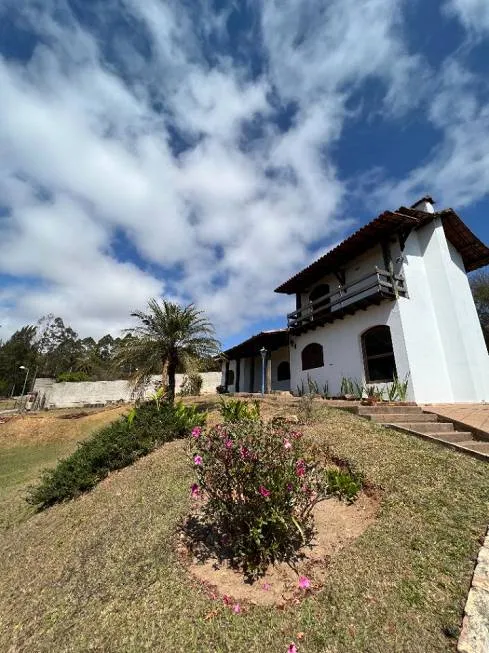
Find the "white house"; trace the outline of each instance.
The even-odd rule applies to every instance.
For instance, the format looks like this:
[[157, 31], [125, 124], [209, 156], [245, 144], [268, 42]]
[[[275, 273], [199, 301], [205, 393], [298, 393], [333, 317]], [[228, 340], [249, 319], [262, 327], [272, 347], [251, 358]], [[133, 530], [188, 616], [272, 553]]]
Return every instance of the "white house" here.
[[[347, 378], [378, 386], [390, 383], [396, 375], [400, 379], [409, 378], [408, 399], [420, 403], [489, 401], [489, 357], [466, 273], [489, 264], [489, 249], [477, 238], [452, 209], [435, 212], [432, 198], [425, 197], [410, 208], [402, 207], [395, 211], [386, 211], [306, 268], [278, 287], [276, 292], [296, 295], [296, 310], [288, 315], [290, 363], [290, 388], [293, 392], [311, 379], [334, 395], [340, 394], [342, 379]], [[236, 360], [229, 360], [229, 369], [236, 369]], [[273, 373], [269, 388], [275, 390]], [[255, 372], [254, 391], [258, 389]], [[286, 360], [283, 349], [279, 358]]]
[[280, 286], [276, 291], [297, 295], [297, 310], [289, 315], [291, 383], [293, 389], [309, 376], [321, 385], [328, 383], [331, 394], [339, 393], [342, 378], [348, 377], [376, 385], [389, 383], [395, 375], [402, 379], [409, 376], [409, 398], [420, 403], [478, 401], [489, 399], [489, 359], [466, 273], [489, 263], [489, 249], [473, 234], [452, 209], [435, 212], [431, 198], [425, 197], [413, 206], [383, 213], [311, 265]]

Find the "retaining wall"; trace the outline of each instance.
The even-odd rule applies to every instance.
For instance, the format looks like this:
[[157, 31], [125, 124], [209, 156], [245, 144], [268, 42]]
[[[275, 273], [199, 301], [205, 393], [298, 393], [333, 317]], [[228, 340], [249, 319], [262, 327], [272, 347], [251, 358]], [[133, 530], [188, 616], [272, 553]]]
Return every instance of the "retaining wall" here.
[[[95, 404], [126, 403], [133, 400], [133, 387], [129, 381], [125, 380], [89, 382], [67, 382], [57, 383], [52, 379], [41, 378], [36, 380], [33, 390], [41, 395], [44, 408], [69, 408]], [[216, 388], [221, 382], [221, 372], [207, 372], [201, 374], [203, 381], [201, 394], [211, 394], [216, 392]], [[153, 376], [144, 393], [144, 397], [149, 397], [161, 381], [161, 376]], [[176, 374], [176, 392], [180, 391], [185, 374]]]

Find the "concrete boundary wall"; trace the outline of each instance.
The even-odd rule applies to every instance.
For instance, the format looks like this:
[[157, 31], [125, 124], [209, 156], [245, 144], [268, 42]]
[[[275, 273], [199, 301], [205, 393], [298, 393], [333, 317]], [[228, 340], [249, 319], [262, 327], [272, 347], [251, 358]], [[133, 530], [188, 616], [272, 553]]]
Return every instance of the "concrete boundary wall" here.
[[[56, 383], [54, 379], [41, 378], [36, 380], [33, 391], [39, 393], [45, 408], [64, 408], [79, 407], [96, 404], [125, 403], [134, 400], [133, 387], [128, 380], [86, 382], [68, 382]], [[201, 393], [206, 394], [216, 393], [216, 388], [221, 382], [221, 372], [207, 372], [201, 374], [203, 381]], [[161, 381], [161, 376], [153, 376], [144, 393], [145, 398], [151, 396]], [[180, 391], [185, 374], [176, 374], [176, 392]]]

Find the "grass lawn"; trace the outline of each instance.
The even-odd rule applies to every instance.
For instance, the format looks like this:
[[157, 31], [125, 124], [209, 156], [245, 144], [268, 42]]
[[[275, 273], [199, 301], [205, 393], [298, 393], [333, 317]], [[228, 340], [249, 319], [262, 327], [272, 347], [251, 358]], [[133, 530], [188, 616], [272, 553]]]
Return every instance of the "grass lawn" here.
[[14, 399], [0, 399], [0, 412], [6, 410], [10, 410], [14, 408], [15, 408], [16, 400]]
[[[187, 575], [174, 552], [175, 526], [189, 509], [189, 484], [193, 481], [182, 441], [171, 442], [131, 467], [111, 475], [90, 494], [37, 515], [25, 515], [0, 533], [0, 650], [41, 652], [64, 651], [260, 652], [285, 653], [290, 642], [295, 640], [299, 653], [360, 652], [380, 653], [407, 652], [431, 653], [455, 650], [456, 637], [481, 538], [489, 520], [489, 468], [485, 463], [419, 439], [383, 428], [346, 413], [325, 408], [320, 400], [315, 422], [305, 429], [306, 437], [359, 465], [371, 483], [381, 487], [383, 496], [379, 517], [355, 543], [332, 558], [326, 587], [297, 606], [283, 610], [256, 606], [238, 616], [210, 597]], [[5, 477], [14, 495], [49, 457], [47, 448], [44, 461], [12, 453]], [[291, 400], [274, 398], [266, 400], [267, 414], [289, 407], [295, 413], [297, 404]], [[2, 457], [20, 445], [3, 437]], [[23, 468], [16, 477], [16, 459]], [[75, 429], [77, 420], [65, 421]]]
[[77, 419], [63, 419], [79, 411], [72, 409], [59, 410], [30, 415], [17, 416], [0, 425], [0, 503], [2, 507], [0, 513], [0, 531], [27, 518], [33, 511], [24, 500], [26, 487], [36, 481], [42, 469], [53, 466], [59, 458], [69, 455], [76, 447], [76, 443], [86, 437], [95, 429], [111, 421], [121, 414], [127, 411], [127, 407], [101, 411], [86, 410], [87, 416]]

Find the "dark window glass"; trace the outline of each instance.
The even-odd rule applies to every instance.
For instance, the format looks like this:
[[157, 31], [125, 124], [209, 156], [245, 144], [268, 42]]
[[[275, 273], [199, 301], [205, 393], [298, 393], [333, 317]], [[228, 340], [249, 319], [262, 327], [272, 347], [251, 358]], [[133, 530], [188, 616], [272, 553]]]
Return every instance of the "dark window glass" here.
[[390, 330], [389, 326], [376, 326], [364, 333], [362, 337], [362, 341], [365, 363], [366, 382], [387, 382], [392, 381], [397, 374]]
[[277, 370], [277, 380], [279, 381], [283, 381], [290, 380], [290, 367], [289, 362], [285, 361], [283, 361], [278, 365]]
[[302, 370], [306, 370], [321, 367], [324, 365], [323, 348], [320, 344], [316, 343], [311, 343], [305, 347], [302, 351], [301, 355], [302, 361]]
[[[330, 305], [331, 301], [329, 297], [327, 297], [329, 295], [330, 291], [329, 285], [325, 284], [320, 284], [313, 289], [309, 295], [310, 302], [315, 302], [312, 308], [312, 318], [319, 318], [324, 315], [330, 313]], [[320, 299], [325, 296], [326, 295], [326, 299]]]
[[229, 369], [227, 372], [226, 385], [234, 385], [235, 377], [234, 370]]
[[321, 284], [317, 286], [311, 291], [311, 292], [309, 296], [310, 301], [314, 301], [330, 293], [330, 289], [328, 284]]

